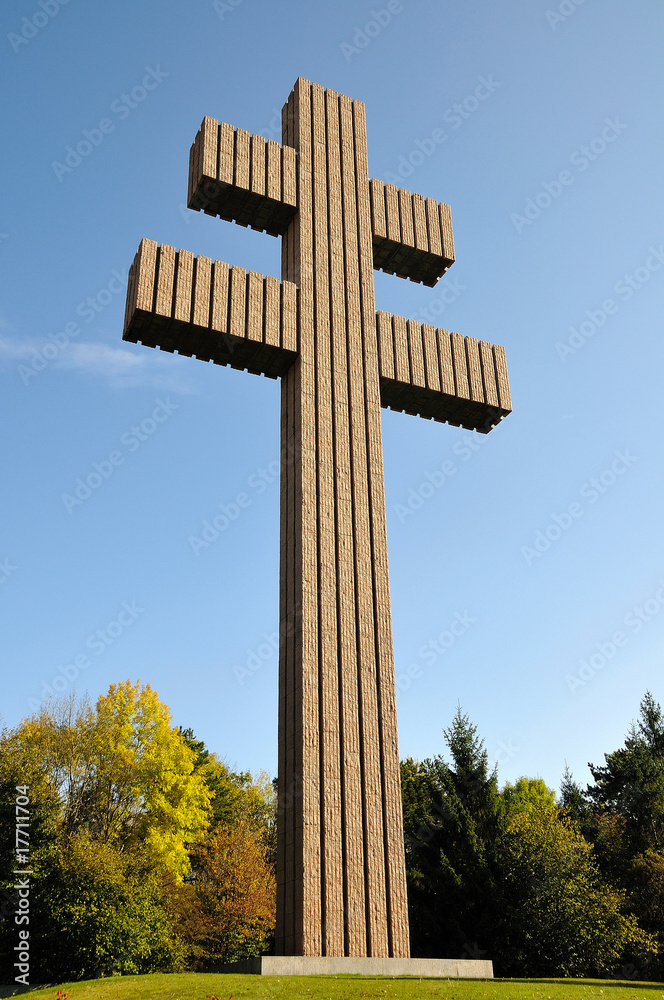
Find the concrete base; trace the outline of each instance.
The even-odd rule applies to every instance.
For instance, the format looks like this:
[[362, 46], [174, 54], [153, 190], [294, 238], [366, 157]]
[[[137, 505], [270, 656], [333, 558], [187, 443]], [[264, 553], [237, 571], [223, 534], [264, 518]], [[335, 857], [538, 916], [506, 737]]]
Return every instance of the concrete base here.
[[408, 976], [427, 978], [469, 978], [486, 979], [493, 978], [492, 960], [404, 958], [333, 957], [299, 956], [261, 956], [207, 970], [213, 972], [261, 975], [294, 976], [317, 975]]

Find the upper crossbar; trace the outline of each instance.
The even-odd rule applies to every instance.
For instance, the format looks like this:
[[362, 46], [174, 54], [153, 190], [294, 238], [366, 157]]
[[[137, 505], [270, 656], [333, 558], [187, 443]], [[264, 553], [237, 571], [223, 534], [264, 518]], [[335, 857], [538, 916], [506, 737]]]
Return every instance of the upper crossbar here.
[[276, 236], [284, 233], [296, 211], [296, 150], [205, 116], [190, 151], [188, 207]]
[[370, 189], [374, 267], [432, 287], [454, 262], [455, 256], [450, 206], [374, 178], [370, 182]]
[[[190, 151], [188, 207], [274, 235], [283, 235], [297, 211], [297, 155], [295, 149], [205, 116]], [[450, 206], [373, 178], [370, 182], [371, 217], [374, 268], [433, 287], [455, 260]]]

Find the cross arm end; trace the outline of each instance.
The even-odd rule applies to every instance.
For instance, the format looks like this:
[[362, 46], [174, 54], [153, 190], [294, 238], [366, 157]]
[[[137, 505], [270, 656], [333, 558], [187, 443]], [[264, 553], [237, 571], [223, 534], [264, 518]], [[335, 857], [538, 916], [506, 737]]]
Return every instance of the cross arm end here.
[[296, 210], [296, 150], [206, 116], [203, 121], [190, 150], [188, 207], [215, 216], [277, 236], [284, 233]]
[[431, 286], [446, 272], [455, 260], [454, 244], [450, 206], [383, 182], [375, 178], [370, 180], [370, 195], [374, 267], [379, 270]]
[[376, 316], [378, 341], [381, 402], [383, 406], [483, 433], [487, 433], [511, 412], [512, 407], [505, 352], [503, 347], [404, 318], [380, 310]]
[[275, 378], [285, 373], [297, 356], [297, 288], [293, 283], [253, 272], [145, 239], [141, 243], [129, 272], [123, 340], [241, 369]]

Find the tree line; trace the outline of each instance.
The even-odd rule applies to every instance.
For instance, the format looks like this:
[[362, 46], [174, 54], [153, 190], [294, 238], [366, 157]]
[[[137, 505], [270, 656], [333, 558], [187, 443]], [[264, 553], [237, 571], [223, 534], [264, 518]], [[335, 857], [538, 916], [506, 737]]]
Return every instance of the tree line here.
[[586, 976], [664, 979], [662, 936], [664, 921], [664, 723], [661, 708], [648, 692], [641, 702], [639, 720], [631, 725], [623, 748], [605, 755], [604, 765], [588, 764], [594, 781], [583, 790], [566, 768], [558, 799], [542, 780], [524, 777], [499, 789], [497, 769], [490, 770], [484, 743], [460, 708], [444, 734], [447, 753], [420, 763], [409, 759], [401, 763], [412, 953], [425, 957], [492, 957], [497, 976]]
[[[29, 942], [31, 983], [158, 971], [197, 970], [267, 952], [273, 945], [275, 913], [276, 792], [268, 776], [233, 771], [187, 729], [174, 726], [169, 709], [149, 686], [127, 682], [112, 686], [93, 706], [74, 697], [50, 704], [0, 737], [0, 982], [14, 982], [17, 940], [17, 866], [29, 861]], [[664, 715], [648, 692], [622, 746], [590, 769], [594, 781], [583, 789], [566, 770], [558, 796], [540, 779], [523, 777], [500, 788], [496, 768], [491, 769], [483, 740], [460, 707], [443, 735], [444, 752], [423, 762], [407, 759], [401, 765], [411, 944], [413, 956], [491, 958], [498, 976], [588, 976], [664, 979]], [[17, 860], [17, 788], [27, 805], [28, 852]]]

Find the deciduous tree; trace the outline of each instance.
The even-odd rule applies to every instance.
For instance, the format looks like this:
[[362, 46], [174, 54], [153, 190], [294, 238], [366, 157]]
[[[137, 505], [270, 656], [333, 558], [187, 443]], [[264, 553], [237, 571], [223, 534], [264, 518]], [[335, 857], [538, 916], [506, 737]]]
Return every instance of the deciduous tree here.
[[276, 904], [276, 883], [274, 869], [268, 857], [268, 848], [259, 828], [253, 823], [241, 819], [227, 826], [219, 824], [203, 843], [193, 849], [194, 880], [191, 884], [176, 887], [171, 899], [171, 911], [176, 914], [178, 934], [186, 946], [189, 965], [195, 969], [251, 957], [266, 951], [274, 931]]
[[626, 895], [603, 882], [592, 849], [567, 817], [554, 805], [542, 800], [529, 809], [516, 811], [509, 817], [506, 831], [500, 839], [497, 852], [498, 868], [505, 908], [496, 937], [500, 974], [522, 976], [605, 976], [614, 974], [626, 958], [636, 952], [654, 952], [654, 941], [639, 928], [633, 915], [626, 913]]
[[32, 909], [34, 916], [31, 935], [32, 947], [31, 973], [34, 980], [42, 982], [92, 978], [103, 975], [172, 971], [183, 967], [183, 949], [174, 931], [174, 922], [163, 905], [164, 890], [163, 877], [154, 867], [152, 855], [139, 849], [126, 850], [91, 838], [83, 831], [62, 842], [45, 860], [33, 885]]
[[156, 863], [180, 878], [190, 869], [186, 844], [202, 837], [207, 829], [212, 794], [202, 775], [195, 772], [195, 755], [172, 723], [169, 709], [149, 686], [127, 682], [111, 686], [108, 693], [98, 698], [94, 711], [85, 701], [77, 703], [72, 699], [45, 707], [40, 714], [24, 722], [11, 737], [26, 759], [43, 762], [44, 773], [61, 801], [60, 828], [66, 838], [85, 831], [94, 841], [129, 846], [140, 844], [152, 853]]

